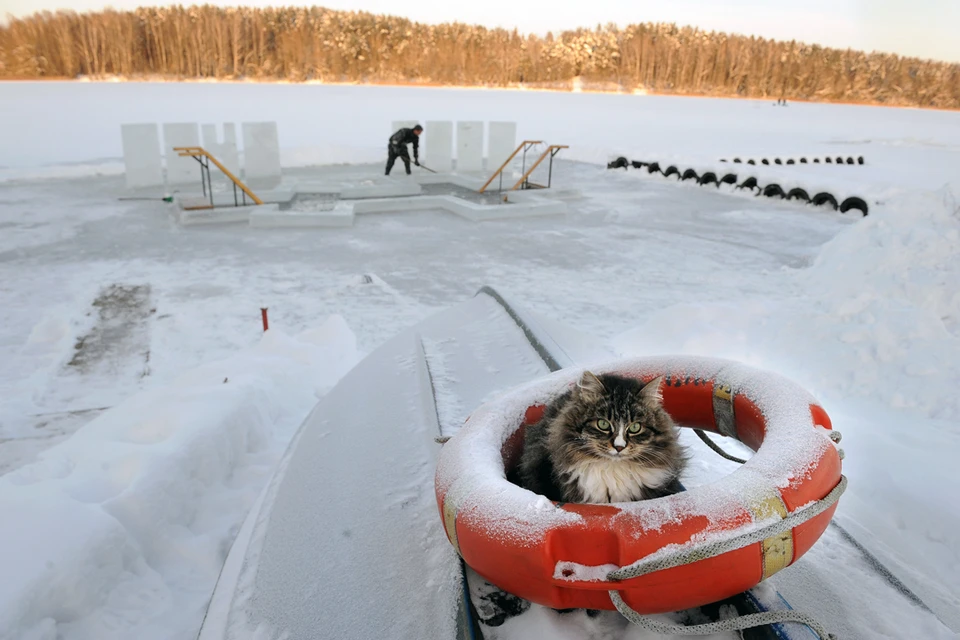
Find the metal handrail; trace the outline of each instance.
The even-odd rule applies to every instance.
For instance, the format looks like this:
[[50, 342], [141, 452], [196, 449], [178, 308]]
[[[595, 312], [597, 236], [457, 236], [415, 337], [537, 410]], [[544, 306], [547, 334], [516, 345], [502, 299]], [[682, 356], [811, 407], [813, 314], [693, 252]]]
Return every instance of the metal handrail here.
[[[178, 152], [179, 157], [196, 157], [201, 164], [201, 166], [209, 170], [208, 166], [204, 167], [204, 163], [200, 161], [200, 157], [204, 157], [215, 164], [221, 172], [233, 182], [235, 188], [238, 187], [258, 205], [262, 205], [263, 201], [257, 196], [238, 178], [230, 171], [218, 160], [204, 148], [197, 146], [188, 146], [186, 147], [174, 147], [173, 150]], [[211, 187], [211, 207], [213, 204], [212, 184]]]
[[502, 174], [502, 172], [515, 157], [519, 152], [526, 151], [526, 147], [538, 144], [542, 144], [542, 141], [534, 141], [526, 140], [525, 139], [491, 176], [483, 186], [479, 189], [479, 193], [483, 193], [498, 175]]
[[[510, 190], [516, 190], [524, 184], [532, 173], [547, 156], [550, 155], [552, 161], [553, 156], [562, 149], [570, 148], [566, 145], [550, 145], [532, 166], [529, 170], [527, 170], [521, 178]], [[552, 163], [551, 165], [551, 175], [552, 173]]]

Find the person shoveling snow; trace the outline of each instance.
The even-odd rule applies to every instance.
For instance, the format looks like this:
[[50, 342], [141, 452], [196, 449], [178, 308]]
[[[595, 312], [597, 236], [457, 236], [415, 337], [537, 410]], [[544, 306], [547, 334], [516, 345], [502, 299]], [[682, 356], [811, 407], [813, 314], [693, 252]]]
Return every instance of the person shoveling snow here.
[[412, 128], [401, 128], [390, 137], [388, 145], [388, 158], [385, 175], [389, 175], [398, 156], [404, 163], [407, 175], [411, 175], [410, 159], [407, 147], [408, 144], [413, 144], [414, 163], [419, 167], [419, 136], [423, 130], [422, 126], [418, 124]]

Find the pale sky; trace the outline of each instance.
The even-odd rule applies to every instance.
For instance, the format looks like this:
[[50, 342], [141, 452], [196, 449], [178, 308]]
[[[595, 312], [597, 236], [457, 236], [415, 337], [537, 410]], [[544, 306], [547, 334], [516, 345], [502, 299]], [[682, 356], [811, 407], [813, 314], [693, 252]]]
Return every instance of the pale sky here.
[[[960, 62], [960, 0], [561, 0], [488, 0], [467, 2], [454, 0], [321, 0], [320, 5], [335, 9], [361, 10], [402, 16], [426, 23], [453, 21], [503, 27], [542, 34], [580, 26], [591, 27], [600, 23], [671, 22], [714, 30], [785, 40], [795, 40], [837, 47], [890, 52], [911, 56]], [[141, 5], [169, 4], [162, 1], [134, 0], [0, 0], [0, 15], [10, 14], [19, 16], [46, 9], [69, 9], [84, 11], [112, 6], [119, 9], [131, 9]], [[307, 0], [206, 0], [209, 4], [259, 6], [308, 5]]]

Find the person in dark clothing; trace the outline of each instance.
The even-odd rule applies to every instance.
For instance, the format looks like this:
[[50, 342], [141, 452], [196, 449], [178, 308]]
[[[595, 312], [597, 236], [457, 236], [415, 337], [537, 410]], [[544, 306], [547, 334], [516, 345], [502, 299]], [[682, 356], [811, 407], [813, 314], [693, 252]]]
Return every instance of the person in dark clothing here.
[[410, 159], [406, 145], [413, 143], [414, 164], [419, 167], [419, 136], [423, 130], [419, 124], [412, 128], [401, 128], [390, 137], [388, 145], [388, 159], [386, 167], [386, 175], [389, 175], [397, 158], [399, 158], [403, 161], [407, 174], [411, 175]]

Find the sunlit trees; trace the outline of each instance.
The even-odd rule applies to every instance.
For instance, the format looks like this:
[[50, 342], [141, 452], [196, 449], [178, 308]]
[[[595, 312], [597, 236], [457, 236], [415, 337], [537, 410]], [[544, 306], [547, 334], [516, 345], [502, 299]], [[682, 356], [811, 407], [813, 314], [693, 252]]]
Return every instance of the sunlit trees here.
[[456, 23], [428, 26], [402, 18], [319, 8], [225, 8], [206, 6], [143, 8], [128, 12], [109, 10], [93, 13], [41, 12], [0, 27], [0, 78], [42, 78], [115, 75], [179, 78], [266, 79], [508, 86], [519, 84], [568, 89], [576, 76], [585, 88], [688, 94], [882, 103], [915, 106], [960, 108], [960, 65], [710, 32], [671, 24], [601, 25], [541, 37]]

